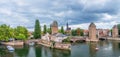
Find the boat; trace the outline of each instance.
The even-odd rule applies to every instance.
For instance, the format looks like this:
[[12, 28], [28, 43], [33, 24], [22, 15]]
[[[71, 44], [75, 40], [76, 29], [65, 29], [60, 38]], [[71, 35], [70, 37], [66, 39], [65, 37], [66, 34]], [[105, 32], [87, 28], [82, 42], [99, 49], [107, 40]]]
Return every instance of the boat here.
[[34, 42], [30, 42], [29, 45], [29, 46], [33, 46], [35, 43]]
[[95, 50], [99, 50], [100, 49], [96, 47]]
[[10, 51], [14, 51], [15, 49], [11, 46], [7, 46], [7, 49]]

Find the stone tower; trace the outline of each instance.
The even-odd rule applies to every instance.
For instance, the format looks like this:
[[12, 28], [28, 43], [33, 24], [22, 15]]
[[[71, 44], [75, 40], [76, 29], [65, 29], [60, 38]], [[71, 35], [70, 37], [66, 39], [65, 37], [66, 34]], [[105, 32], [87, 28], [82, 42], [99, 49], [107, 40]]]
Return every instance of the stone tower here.
[[96, 25], [92, 22], [89, 26], [89, 35], [90, 41], [96, 41], [97, 40], [96, 35]]
[[58, 33], [58, 25], [57, 21], [53, 21], [53, 23], [51, 25], [52, 34]]
[[118, 29], [117, 25], [114, 25], [112, 29], [112, 36], [113, 38], [117, 38], [118, 36]]

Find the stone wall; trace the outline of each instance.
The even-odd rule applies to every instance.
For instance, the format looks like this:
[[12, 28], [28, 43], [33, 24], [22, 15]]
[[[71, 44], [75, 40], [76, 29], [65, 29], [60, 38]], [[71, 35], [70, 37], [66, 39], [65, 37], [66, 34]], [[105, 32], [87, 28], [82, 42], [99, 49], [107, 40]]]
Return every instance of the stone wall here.
[[91, 23], [89, 27], [89, 36], [90, 40], [96, 40], [96, 25], [93, 23]]
[[117, 25], [114, 25], [112, 29], [112, 36], [113, 38], [117, 38], [118, 36], [118, 29]]

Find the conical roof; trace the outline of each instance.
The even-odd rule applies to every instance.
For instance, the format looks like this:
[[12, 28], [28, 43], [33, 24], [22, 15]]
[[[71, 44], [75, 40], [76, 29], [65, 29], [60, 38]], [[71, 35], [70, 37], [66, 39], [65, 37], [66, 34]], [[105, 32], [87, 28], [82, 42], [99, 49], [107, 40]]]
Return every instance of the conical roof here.
[[57, 21], [52, 21], [54, 22], [50, 25], [53, 26], [58, 26], [58, 25]]
[[117, 25], [114, 25], [113, 28], [117, 28]]
[[93, 22], [88, 26], [91, 27], [96, 27], [96, 26]]

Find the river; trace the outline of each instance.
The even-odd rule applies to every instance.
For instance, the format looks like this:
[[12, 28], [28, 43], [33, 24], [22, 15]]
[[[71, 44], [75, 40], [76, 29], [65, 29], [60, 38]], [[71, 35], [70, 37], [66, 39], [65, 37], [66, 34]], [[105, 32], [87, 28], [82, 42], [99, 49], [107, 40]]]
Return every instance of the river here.
[[[84, 43], [76, 43], [72, 44], [71, 49], [71, 51], [65, 50], [53, 49], [49, 48], [39, 45], [33, 46], [29, 46], [15, 47], [15, 51], [14, 52], [10, 52], [4, 48], [2, 46], [0, 49], [0, 57], [120, 57], [120, 41], [101, 41], [97, 43], [92, 43], [88, 42]], [[98, 47], [99, 49], [97, 50], [94, 48]]]

